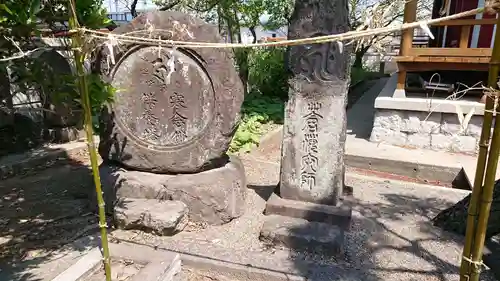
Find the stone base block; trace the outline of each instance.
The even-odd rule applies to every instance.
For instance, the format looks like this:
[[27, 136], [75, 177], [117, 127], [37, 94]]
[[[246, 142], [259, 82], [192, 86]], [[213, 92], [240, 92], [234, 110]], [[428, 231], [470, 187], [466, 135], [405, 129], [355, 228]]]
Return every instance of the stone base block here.
[[[116, 244], [111, 243], [109, 245], [112, 262], [118, 260], [123, 260], [129, 263], [142, 265], [143, 267], [132, 275], [127, 276], [126, 280], [134, 281], [173, 281], [175, 276], [181, 271], [181, 262], [180, 255], [176, 253], [164, 251], [157, 251], [152, 248], [138, 245], [133, 245], [124, 243]], [[104, 273], [102, 269], [102, 255], [99, 249], [95, 248], [51, 281], [75, 281], [98, 280], [104, 280]], [[113, 276], [119, 274], [112, 270], [112, 280], [124, 280], [122, 276]]]
[[84, 137], [84, 131], [79, 129], [75, 127], [63, 127], [61, 128], [49, 128], [44, 131], [44, 139], [49, 142], [56, 143], [65, 143], [78, 140], [83, 137]]
[[122, 198], [117, 205], [115, 209], [115, 220], [118, 226], [123, 229], [136, 229], [143, 230], [154, 233], [161, 236], [172, 235], [183, 230], [187, 224], [188, 220], [188, 209], [186, 205], [179, 201], [162, 201], [155, 199], [138, 199]]
[[183, 201], [188, 207], [190, 220], [196, 222], [203, 222], [213, 225], [223, 224], [243, 215], [245, 208], [245, 203], [247, 195], [246, 180], [244, 167], [238, 157], [231, 156], [223, 166], [195, 174], [188, 174], [168, 175], [126, 170], [115, 166], [101, 165], [100, 170], [105, 199], [108, 206], [107, 212], [112, 211], [119, 198], [131, 198], [154, 199]]
[[266, 215], [276, 215], [304, 219], [310, 221], [325, 223], [338, 226], [343, 229], [348, 229], [350, 226], [352, 214], [352, 209], [348, 204], [344, 202], [338, 206], [332, 206], [313, 203], [294, 200], [290, 200], [284, 199], [274, 193], [273, 193], [267, 202], [265, 212]]
[[261, 230], [260, 235], [260, 240], [274, 246], [282, 246], [296, 250], [303, 250], [315, 253], [319, 253], [331, 255], [337, 255], [343, 252], [344, 236], [344, 232], [341, 228], [331, 224], [316, 222], [298, 218], [294, 218], [276, 215], [272, 215], [267, 217]]
[[[476, 154], [478, 151], [478, 143], [481, 133], [483, 116], [477, 115], [473, 115], [468, 122], [461, 124], [456, 112], [436, 112], [428, 113], [426, 109], [425, 112], [406, 109], [387, 109], [377, 108], [374, 118], [373, 126], [370, 137], [370, 141], [380, 143], [384, 143], [392, 145], [416, 148], [430, 149], [438, 151], [455, 152], [470, 154]], [[413, 98], [409, 98], [407, 102], [411, 102]], [[458, 105], [456, 103], [453, 108]]]

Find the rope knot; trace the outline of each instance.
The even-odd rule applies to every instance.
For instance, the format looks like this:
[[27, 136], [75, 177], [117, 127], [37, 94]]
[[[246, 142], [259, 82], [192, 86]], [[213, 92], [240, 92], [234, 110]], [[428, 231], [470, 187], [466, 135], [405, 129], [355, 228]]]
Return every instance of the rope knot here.
[[489, 14], [495, 14], [500, 12], [500, 0], [487, 0], [485, 6], [485, 12]]

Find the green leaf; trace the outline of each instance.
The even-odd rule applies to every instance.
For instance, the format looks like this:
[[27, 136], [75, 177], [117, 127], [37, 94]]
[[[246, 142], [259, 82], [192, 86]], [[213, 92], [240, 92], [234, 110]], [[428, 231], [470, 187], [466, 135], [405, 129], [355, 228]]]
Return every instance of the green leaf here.
[[5, 11], [11, 15], [13, 15], [13, 12], [7, 7], [8, 6], [4, 4], [0, 4], [0, 9]]
[[32, 0], [30, 9], [30, 13], [31, 17], [35, 16], [41, 9], [41, 4], [40, 0]]

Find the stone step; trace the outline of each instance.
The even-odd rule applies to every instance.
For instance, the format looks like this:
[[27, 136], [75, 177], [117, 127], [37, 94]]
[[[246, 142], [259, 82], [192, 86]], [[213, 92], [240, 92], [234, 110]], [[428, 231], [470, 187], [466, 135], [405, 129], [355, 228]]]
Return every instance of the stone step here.
[[334, 256], [343, 253], [344, 238], [345, 234], [343, 229], [337, 226], [331, 224], [305, 220], [300, 218], [295, 218], [277, 215], [267, 216], [260, 233], [260, 240], [274, 246], [283, 246], [295, 250], [306, 251], [314, 253]]
[[274, 192], [266, 203], [265, 215], [278, 215], [296, 218], [305, 219], [309, 221], [314, 221], [336, 225], [344, 229], [348, 229], [351, 223], [352, 209], [348, 204], [342, 204], [338, 206], [333, 206], [300, 201], [296, 200], [289, 200], [282, 198], [276, 194]]

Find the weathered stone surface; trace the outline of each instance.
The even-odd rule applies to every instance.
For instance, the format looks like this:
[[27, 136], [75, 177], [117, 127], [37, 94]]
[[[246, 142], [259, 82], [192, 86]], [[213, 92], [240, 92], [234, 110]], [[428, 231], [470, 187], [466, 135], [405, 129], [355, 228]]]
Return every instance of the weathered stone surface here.
[[[410, 112], [412, 111], [406, 113], [402, 122], [400, 129], [401, 132], [423, 134], [432, 134], [439, 133], [441, 125], [441, 113], [432, 113], [430, 114], [426, 112]], [[388, 112], [397, 113], [399, 117], [404, 112], [392, 111]]]
[[[479, 139], [481, 135], [483, 122], [484, 116], [480, 116], [476, 115], [474, 117], [473, 115], [467, 127], [467, 135], [469, 135], [474, 137], [477, 139]], [[494, 123], [492, 124], [491, 133], [492, 135]]]
[[446, 113], [433, 113], [430, 115], [426, 112], [389, 110], [377, 110], [375, 115], [374, 124], [369, 141], [394, 145], [402, 145], [411, 147], [453, 152], [459, 152], [471, 154], [477, 153], [478, 149], [478, 142], [482, 128], [482, 116], [473, 116], [469, 122], [467, 127], [463, 129], [456, 114]]
[[471, 136], [459, 136], [457, 140], [458, 141], [453, 142], [451, 146], [451, 151], [456, 152], [473, 153], [477, 152], [478, 148], [478, 140], [475, 138]]
[[405, 116], [403, 112], [390, 110], [377, 110], [375, 113], [374, 123], [373, 127], [378, 127], [386, 129], [393, 131], [400, 131], [404, 124]]
[[44, 121], [47, 127], [68, 127], [82, 125], [82, 112], [79, 103], [74, 101], [74, 96], [58, 93], [63, 91], [64, 80], [70, 79], [72, 73], [72, 69], [69, 61], [55, 50], [49, 50], [41, 53], [37, 59], [44, 65], [44, 69], [47, 73], [47, 86], [53, 87], [56, 86], [57, 92], [50, 92], [50, 88], [43, 91], [46, 96], [44, 98], [44, 108], [47, 109], [44, 113]]
[[441, 127], [441, 133], [445, 135], [449, 135], [453, 136], [464, 135], [466, 134], [466, 124], [461, 125], [459, 121], [458, 116], [453, 114], [443, 114], [443, 119]]
[[57, 143], [64, 143], [77, 140], [84, 136], [84, 131], [75, 127], [65, 127], [61, 128], [50, 128], [45, 130], [44, 135], [44, 139], [47, 141]]
[[370, 137], [370, 141], [375, 142], [381, 142], [394, 145], [404, 145], [407, 143], [408, 135], [405, 133], [399, 131], [395, 131], [387, 128], [379, 127], [373, 127]]
[[265, 215], [277, 215], [298, 218], [335, 225], [343, 229], [347, 229], [350, 227], [352, 214], [352, 209], [349, 205], [343, 204], [339, 206], [324, 205], [307, 202], [303, 202], [295, 200], [290, 200], [284, 199], [273, 193], [266, 203]]
[[287, 217], [276, 215], [267, 216], [260, 233], [260, 240], [266, 243], [278, 246], [284, 246], [291, 249], [298, 250], [307, 250], [316, 253], [322, 253], [332, 255], [340, 254], [343, 250], [344, 238], [344, 231], [336, 226], [330, 224], [317, 222], [312, 222], [304, 219]]
[[406, 146], [410, 147], [419, 148], [430, 148], [431, 146], [431, 135], [429, 134], [421, 134], [415, 133], [413, 134], [408, 134], [406, 145]]
[[476, 152], [477, 148], [477, 139], [471, 136], [453, 135], [446, 135], [439, 134], [435, 135], [431, 135], [431, 148], [437, 150], [441, 150], [455, 152], [459, 152], [472, 153]]
[[176, 233], [182, 231], [187, 224], [188, 220], [188, 208], [183, 202], [177, 201], [163, 201], [155, 199], [143, 199], [121, 198], [116, 207], [115, 208], [115, 219], [118, 226], [124, 229], [136, 229], [150, 231], [159, 235], [171, 235]]
[[131, 171], [103, 164], [100, 168], [105, 199], [110, 211], [119, 198], [136, 198], [170, 200], [176, 200], [184, 202], [188, 206], [190, 221], [205, 222], [214, 225], [226, 223], [244, 214], [247, 190], [244, 167], [239, 159], [232, 156], [224, 166], [195, 174], [164, 175], [135, 171]]
[[[111, 58], [108, 48], [103, 48], [97, 59], [99, 63], [95, 64], [95, 71], [102, 73], [103, 77], [119, 90], [112, 105], [104, 111], [101, 117], [101, 139], [99, 151], [103, 158], [118, 161], [128, 167], [139, 170], [163, 173], [195, 172], [203, 169], [205, 165], [220, 157], [226, 152], [239, 120], [239, 114], [244, 94], [243, 87], [233, 63], [232, 53], [225, 49], [201, 48], [195, 49], [143, 46], [138, 46], [131, 44], [123, 44], [114, 49], [114, 58]], [[135, 31], [134, 36], [139, 36], [197, 42], [221, 42], [217, 27], [180, 12], [165, 11], [142, 14], [131, 22], [114, 30], [113, 34], [121, 34]], [[155, 31], [148, 31], [148, 26], [153, 26]]]
[[[293, 75], [290, 79], [289, 99], [286, 103], [280, 181], [280, 194], [283, 198], [332, 205], [336, 205], [341, 195], [344, 184], [344, 156], [346, 133], [346, 104], [349, 80], [349, 50], [341, 49], [337, 43], [331, 43], [291, 46], [287, 52], [288, 68]], [[342, 33], [348, 31], [348, 13], [346, 0], [325, 0], [321, 1], [296, 1], [294, 12], [291, 18], [288, 35], [289, 39], [305, 38], [321, 35]]]

